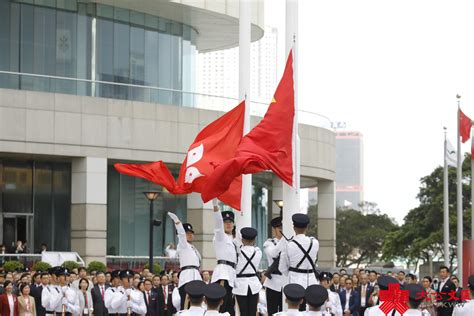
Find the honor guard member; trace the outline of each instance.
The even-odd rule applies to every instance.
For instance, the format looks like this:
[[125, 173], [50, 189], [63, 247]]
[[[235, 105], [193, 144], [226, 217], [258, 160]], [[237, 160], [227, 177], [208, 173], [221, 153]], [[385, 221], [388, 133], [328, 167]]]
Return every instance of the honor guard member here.
[[179, 258], [180, 266], [179, 282], [178, 286], [181, 299], [180, 306], [180, 310], [184, 310], [186, 295], [184, 285], [193, 280], [202, 280], [200, 272], [200, 268], [201, 256], [197, 249], [192, 244], [194, 237], [194, 233], [192, 225], [188, 223], [182, 224], [178, 217], [174, 213], [168, 212], [168, 216], [174, 221], [178, 237], [177, 253]]
[[118, 289], [121, 283], [119, 273], [120, 275], [120, 270], [115, 270], [111, 272], [111, 285], [110, 287], [106, 289], [104, 296], [104, 306], [105, 306], [107, 310], [109, 315], [118, 313], [116, 309], [114, 309], [111, 305], [115, 295], [118, 293]]
[[[325, 304], [323, 310], [334, 316], [342, 316], [343, 312], [342, 307], [338, 293], [334, 292], [330, 290], [331, 285], [331, 281], [333, 277], [332, 273], [326, 272], [321, 272], [318, 277], [321, 286], [327, 290], [328, 294], [328, 300]], [[359, 315], [362, 316], [364, 315]]]
[[113, 297], [111, 304], [112, 308], [119, 314], [134, 314], [143, 315], [147, 313], [147, 309], [143, 293], [140, 291], [132, 288], [131, 285], [130, 279], [133, 278], [133, 271], [127, 270], [122, 270], [119, 275], [121, 281], [121, 285], [118, 290]]
[[236, 297], [240, 312], [240, 315], [256, 315], [259, 293], [262, 287], [261, 283], [257, 275], [257, 267], [259, 266], [262, 256], [261, 250], [255, 246], [255, 239], [257, 235], [257, 230], [250, 227], [243, 227], [241, 231], [242, 246], [240, 247], [236, 270], [236, 278], [233, 293]]
[[217, 283], [212, 283], [205, 286], [204, 290], [205, 302], [207, 306], [207, 311], [202, 315], [206, 316], [219, 315], [225, 316], [229, 316], [230, 314], [226, 312], [222, 313], [218, 311], [220, 307], [224, 302], [224, 299], [226, 295], [226, 291], [224, 287]]
[[215, 199], [211, 201], [214, 206], [214, 221], [215, 225], [214, 232], [214, 249], [216, 253], [217, 264], [212, 273], [211, 283], [216, 283], [217, 282], [225, 288], [227, 294], [224, 298], [224, 302], [220, 308], [220, 312], [228, 312], [231, 316], [235, 316], [234, 303], [232, 292], [232, 288], [234, 287], [235, 273], [235, 266], [237, 263], [237, 249], [234, 243], [234, 239], [232, 232], [234, 229], [234, 212], [230, 211], [219, 212], [219, 208], [217, 205], [217, 199]]
[[266, 289], [267, 310], [269, 315], [272, 315], [282, 310], [282, 296], [283, 278], [282, 274], [279, 270], [279, 264], [281, 252], [286, 245], [286, 239], [282, 237], [281, 229], [282, 229], [282, 217], [277, 217], [271, 220], [272, 234], [274, 237], [269, 239], [262, 245], [268, 262], [268, 268], [265, 274], [266, 278], [264, 285]]
[[470, 300], [462, 302], [462, 303], [456, 305], [453, 312], [453, 316], [470, 316], [474, 315], [474, 275], [470, 275], [468, 279], [468, 287], [470, 294]]
[[220, 213], [217, 204], [217, 199], [213, 199], [214, 211], [214, 218], [215, 226], [213, 243], [217, 260], [217, 264], [213, 272], [211, 282], [216, 283], [217, 282], [225, 288], [227, 294], [224, 299], [224, 303], [220, 306], [220, 312], [228, 312], [231, 316], [235, 315], [232, 290], [234, 286], [236, 272], [235, 271], [237, 259], [237, 248], [233, 241], [234, 217], [234, 213], [231, 211], [225, 211]]
[[45, 315], [47, 316], [51, 316], [55, 314], [54, 307], [51, 307], [53, 300], [57, 293], [56, 288], [55, 290], [57, 283], [56, 274], [56, 270], [61, 267], [53, 267], [47, 270], [50, 276], [50, 281], [48, 285], [46, 285], [41, 294], [41, 303], [44, 309], [46, 310]]
[[[295, 236], [290, 240], [284, 248], [280, 258], [280, 266], [279, 270], [284, 274], [288, 276], [288, 283], [294, 283], [302, 285], [305, 289], [308, 285], [318, 284], [316, 267], [315, 264], [319, 248], [319, 241], [313, 237], [306, 236], [307, 228], [310, 221], [308, 215], [299, 213], [293, 215], [292, 218], [295, 234]], [[307, 310], [306, 309], [304, 301], [300, 308], [301, 311]]]
[[[419, 284], [408, 284], [404, 286], [403, 290], [408, 290], [409, 294], [409, 298], [408, 303], [409, 309], [402, 315], [407, 316], [430, 316], [429, 312], [425, 310], [420, 310], [419, 307], [422, 302], [424, 298], [423, 291], [424, 293], [424, 288]], [[399, 314], [398, 312], [395, 314]]]
[[276, 313], [273, 315], [294, 316], [301, 316], [305, 314], [299, 311], [299, 307], [302, 303], [305, 295], [305, 289], [301, 285], [297, 284], [289, 284], [284, 287], [283, 291], [285, 296], [285, 300], [288, 306], [288, 310]]
[[69, 270], [66, 268], [58, 268], [55, 273], [58, 284], [56, 285], [52, 293], [56, 292], [52, 301], [51, 304], [52, 311], [56, 311], [56, 315], [60, 314], [64, 311], [66, 315], [77, 314], [79, 313], [79, 302], [75, 291], [68, 286], [67, 282], [67, 278], [69, 274]]
[[[383, 275], [378, 278], [377, 282], [379, 286], [380, 290], [388, 290], [389, 285], [392, 284], [399, 284], [398, 280], [392, 277], [385, 275]], [[379, 301], [379, 305], [374, 306], [366, 309], [364, 315], [367, 316], [386, 316], [383, 311], [378, 307], [382, 304], [383, 304], [383, 301]], [[396, 315], [391, 315], [394, 316]]]
[[189, 297], [190, 303], [190, 307], [189, 309], [178, 312], [177, 315], [190, 316], [201, 316], [205, 313], [205, 309], [202, 306], [204, 299], [204, 289], [206, 285], [203, 281], [197, 280], [189, 282], [184, 286], [186, 293]]
[[324, 287], [320, 285], [312, 285], [306, 288], [305, 295], [305, 300], [308, 306], [308, 311], [303, 315], [312, 316], [321, 316], [330, 315], [330, 313], [323, 311], [325, 304], [329, 297], [328, 290]]

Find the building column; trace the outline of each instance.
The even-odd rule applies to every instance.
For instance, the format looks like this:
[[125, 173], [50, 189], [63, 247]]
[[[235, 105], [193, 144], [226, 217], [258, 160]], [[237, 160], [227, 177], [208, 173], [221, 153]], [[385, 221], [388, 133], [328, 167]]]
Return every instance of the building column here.
[[92, 261], [97, 261], [106, 262], [107, 207], [107, 158], [85, 157], [82, 158], [76, 158], [72, 160], [72, 179], [71, 208], [71, 250], [78, 252], [87, 264]]
[[192, 193], [187, 195], [187, 222], [193, 226], [195, 234], [193, 243], [200, 253], [202, 258], [201, 267], [204, 270], [213, 270], [216, 264], [216, 258], [213, 244], [214, 228], [213, 210], [212, 201], [204, 204], [199, 193]]
[[330, 268], [335, 267], [336, 261], [336, 214], [335, 191], [335, 181], [318, 181], [318, 238], [320, 246], [318, 256], [318, 266], [326, 268]]

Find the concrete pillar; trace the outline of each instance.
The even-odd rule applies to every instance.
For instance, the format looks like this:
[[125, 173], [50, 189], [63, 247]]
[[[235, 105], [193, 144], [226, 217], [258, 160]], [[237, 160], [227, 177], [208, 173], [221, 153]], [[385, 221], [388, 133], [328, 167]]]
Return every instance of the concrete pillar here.
[[202, 258], [201, 268], [204, 270], [213, 270], [216, 264], [216, 258], [213, 244], [214, 228], [213, 211], [212, 202], [203, 203], [199, 193], [193, 193], [187, 195], [187, 222], [192, 223], [195, 233], [194, 244], [201, 254]]
[[335, 191], [335, 181], [318, 181], [318, 238], [320, 245], [318, 256], [318, 266], [321, 267], [328, 268], [335, 267], [336, 261], [336, 214]]
[[99, 261], [106, 262], [107, 206], [107, 158], [84, 157], [86, 158], [76, 158], [72, 160], [71, 226], [71, 250], [78, 252], [87, 264], [92, 261]]

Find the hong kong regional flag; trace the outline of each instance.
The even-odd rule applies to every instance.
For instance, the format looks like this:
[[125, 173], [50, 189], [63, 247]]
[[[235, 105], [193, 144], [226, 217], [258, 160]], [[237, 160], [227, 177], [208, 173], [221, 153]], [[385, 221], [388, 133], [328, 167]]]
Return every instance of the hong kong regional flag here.
[[463, 113], [461, 109], [459, 109], [459, 126], [462, 143], [465, 143], [470, 137], [471, 130], [472, 124], [472, 120], [467, 116]]
[[257, 173], [266, 170], [272, 170], [281, 179], [289, 185], [293, 186], [293, 159], [294, 141], [293, 128], [295, 112], [292, 51], [290, 51], [283, 76], [278, 86], [271, 104], [264, 117], [258, 125], [245, 135], [237, 149], [234, 157], [224, 162], [216, 164], [217, 166], [213, 173], [209, 176], [202, 192], [202, 199], [206, 202], [228, 190], [235, 178], [245, 174]]
[[[245, 104], [244, 102], [208, 125], [198, 134], [194, 141], [190, 146], [186, 157], [181, 166], [180, 172], [177, 182], [165, 164], [161, 161], [145, 164], [115, 164], [115, 168], [122, 174], [143, 178], [155, 183], [164, 186], [171, 194], [185, 194], [193, 192], [201, 192], [207, 180], [208, 176], [214, 169], [214, 164], [222, 162], [234, 157], [238, 144], [242, 141], [245, 108]], [[241, 191], [242, 182], [241, 177], [236, 177], [228, 184], [228, 189], [216, 196], [224, 203], [236, 209], [240, 209]]]

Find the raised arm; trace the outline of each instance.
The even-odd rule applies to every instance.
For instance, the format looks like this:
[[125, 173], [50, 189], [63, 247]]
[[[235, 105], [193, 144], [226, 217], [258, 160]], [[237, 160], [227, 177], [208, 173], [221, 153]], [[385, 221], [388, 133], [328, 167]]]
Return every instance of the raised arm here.
[[215, 227], [214, 231], [215, 235], [215, 240], [217, 241], [221, 241], [225, 240], [225, 235], [223, 219], [218, 206], [218, 201], [217, 199], [213, 199], [213, 203], [214, 217]]
[[175, 224], [175, 227], [177, 231], [178, 237], [178, 248], [186, 248], [189, 246], [187, 242], [185, 231], [183, 225], [179, 219], [174, 213], [170, 212], [167, 212], [168, 216], [172, 219]]

